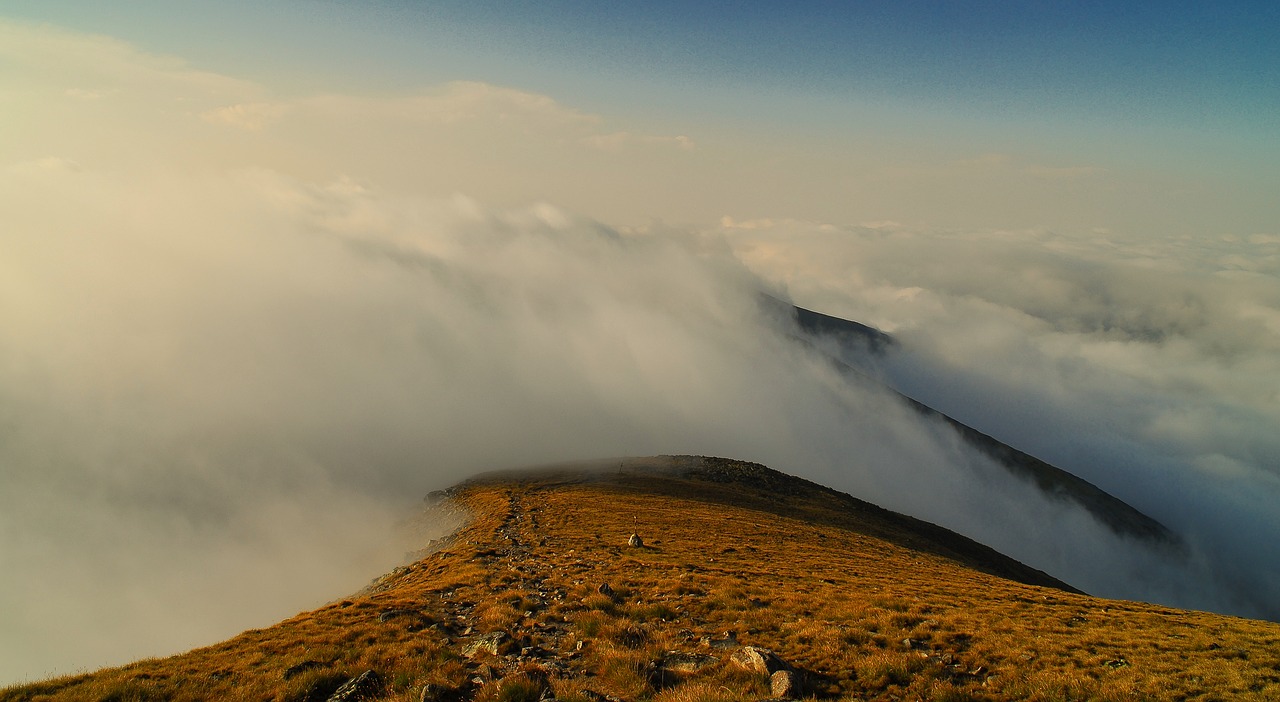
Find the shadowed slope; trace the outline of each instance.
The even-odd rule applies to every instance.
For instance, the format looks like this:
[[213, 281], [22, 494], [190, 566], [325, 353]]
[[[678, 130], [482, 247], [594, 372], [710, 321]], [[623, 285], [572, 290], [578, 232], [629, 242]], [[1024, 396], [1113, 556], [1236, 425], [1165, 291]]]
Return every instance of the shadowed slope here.
[[[953, 429], [962, 441], [980, 451], [999, 466], [1020, 479], [1030, 482], [1050, 498], [1077, 504], [1116, 534], [1175, 549], [1182, 548], [1181, 538], [1161, 523], [1084, 479], [1006, 444], [910, 397], [890, 389], [921, 415], [943, 422]], [[858, 356], [863, 353], [874, 355], [891, 353], [896, 342], [893, 337], [869, 326], [783, 303], [773, 298], [767, 298], [766, 305], [791, 307], [787, 313], [803, 339], [829, 339]], [[842, 371], [868, 378], [866, 374], [838, 359], [832, 358]]]
[[[1059, 700], [1280, 699], [1280, 624], [1084, 596], [964, 538], [758, 465], [722, 459], [663, 457], [484, 476], [447, 492], [433, 509], [464, 508], [471, 522], [419, 560], [382, 577], [352, 597], [192, 653], [0, 691], [0, 700], [398, 700], [658, 700], [758, 700], [772, 695], [770, 676], [733, 661], [750, 659], [749, 645], [773, 652], [759, 659], [784, 670], [814, 699]], [[1003, 573], [1056, 586], [1046, 587], [996, 576]], [[628, 546], [628, 535], [637, 528], [644, 545]], [[335, 697], [343, 684], [353, 694]]]

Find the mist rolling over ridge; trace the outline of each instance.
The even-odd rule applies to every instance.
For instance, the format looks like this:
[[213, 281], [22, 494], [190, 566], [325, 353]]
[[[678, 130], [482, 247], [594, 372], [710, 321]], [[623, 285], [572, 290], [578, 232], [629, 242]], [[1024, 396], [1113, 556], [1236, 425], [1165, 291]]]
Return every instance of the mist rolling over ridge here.
[[[1, 78], [20, 106], [0, 145], [0, 683], [191, 648], [341, 596], [397, 563], [409, 548], [396, 529], [426, 493], [487, 469], [632, 455], [695, 454], [755, 460], [959, 532], [1090, 593], [1280, 619], [1280, 234], [1248, 228], [1265, 213], [1199, 237], [1026, 226], [940, 226], [939, 198], [921, 197], [922, 221], [865, 223], [866, 196], [848, 211], [787, 215], [837, 182], [827, 171], [792, 177], [826, 154], [801, 150], [777, 161], [747, 151], [751, 133], [670, 130], [668, 120], [600, 116], [537, 93], [471, 79], [411, 90], [284, 89], [151, 53], [121, 39], [0, 20]], [[1178, 555], [1115, 534], [1084, 511], [1010, 476], [948, 427], [905, 406], [886, 385], [1088, 480], [1170, 527], [1187, 545]], [[948, 156], [941, 171], [911, 175], [905, 191], [955, 169], [996, 179], [1041, 168], [1022, 188], [1084, 201], [1121, 185], [1098, 172], [997, 157], [963, 164]], [[759, 302], [762, 293], [886, 331], [896, 343], [869, 357], [835, 345], [796, 343], [794, 321]], [[868, 379], [840, 372], [827, 353], [864, 364]], [[1044, 215], [1069, 223], [1070, 202]]]

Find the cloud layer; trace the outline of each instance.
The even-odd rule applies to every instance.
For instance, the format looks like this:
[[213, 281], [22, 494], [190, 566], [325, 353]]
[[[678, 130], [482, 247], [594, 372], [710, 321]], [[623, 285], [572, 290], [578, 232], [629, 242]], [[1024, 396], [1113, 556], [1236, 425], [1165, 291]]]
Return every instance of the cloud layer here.
[[[635, 169], [614, 180], [586, 178], [574, 198], [628, 202], [629, 211], [656, 209], [648, 176], [703, 148], [690, 138], [646, 134], [517, 90], [464, 82], [410, 96], [283, 98], [258, 85], [197, 71], [110, 40], [0, 24], [0, 50], [16, 69], [5, 75], [25, 109], [0, 139], [0, 213], [0, 538], [6, 565], [0, 589], [0, 681], [38, 676], [196, 646], [345, 594], [402, 557], [394, 526], [424, 494], [484, 468], [623, 455], [695, 452], [757, 460], [959, 530], [1095, 593], [1276, 616], [1275, 460], [1277, 308], [1275, 238], [1205, 244], [1066, 240], [1042, 233], [944, 234], [773, 221], [704, 228], [617, 229], [539, 202], [571, 187], [537, 191], [543, 169]], [[1092, 480], [1182, 531], [1193, 545], [1187, 565], [1118, 540], [1079, 511], [1043, 499], [961, 445], [952, 433], [900, 406], [878, 387], [844, 377], [756, 303], [760, 290], [787, 290], [800, 304], [887, 328], [904, 342], [881, 370], [890, 381], [923, 400]], [[485, 202], [439, 194], [476, 189]]]
[[1277, 379], [1280, 375], [1280, 249], [1273, 237], [1128, 241], [1111, 234], [1072, 238], [1045, 232], [917, 232], [894, 226], [836, 227], [797, 222], [728, 223], [721, 230], [749, 268], [788, 290], [803, 304], [883, 326], [904, 342], [880, 369], [888, 381], [910, 395], [1097, 484], [1184, 534], [1220, 579], [1249, 594], [1232, 610], [1272, 618], [1280, 616], [1280, 517], [1274, 507], [1280, 495]]

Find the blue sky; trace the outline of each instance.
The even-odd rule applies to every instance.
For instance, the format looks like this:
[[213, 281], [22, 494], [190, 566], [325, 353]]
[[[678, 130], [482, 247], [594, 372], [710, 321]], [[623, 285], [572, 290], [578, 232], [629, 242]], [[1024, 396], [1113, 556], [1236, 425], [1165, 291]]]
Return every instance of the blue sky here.
[[1280, 12], [1272, 2], [1104, 2], [832, 2], [604, 3], [581, 1], [526, 3], [458, 2], [342, 2], [326, 1], [269, 3], [137, 2], [111, 6], [82, 2], [10, 2], [7, 14], [111, 35], [237, 73], [329, 75], [336, 83], [404, 87], [445, 77], [525, 84], [526, 89], [605, 94], [629, 109], [628, 95], [677, 97], [700, 91], [765, 91], [851, 99], [888, 98], [996, 112], [1148, 120], [1161, 124], [1225, 128], [1274, 127], [1280, 108], [1280, 55], [1274, 39]]
[[[114, 37], [147, 54], [176, 56], [192, 68], [256, 82], [277, 102], [326, 95], [405, 97], [467, 80], [545, 97], [568, 110], [598, 117], [604, 131], [674, 138], [695, 147], [679, 161], [617, 159], [557, 180], [492, 163], [489, 171], [510, 180], [491, 187], [480, 179], [457, 181], [457, 190], [503, 206], [544, 199], [610, 223], [633, 225], [652, 219], [699, 225], [725, 216], [798, 218], [839, 224], [891, 220], [932, 228], [1042, 228], [1078, 232], [1105, 230], [1140, 236], [1248, 236], [1275, 231], [1280, 213], [1274, 194], [1280, 187], [1280, 51], [1273, 39], [1280, 15], [1274, 3], [1000, 2], [597, 3], [582, 1], [524, 3], [297, 0], [270, 3], [193, 1], [114, 4], [17, 0], [4, 10], [12, 18]], [[613, 165], [617, 187], [650, 194], [645, 204], [609, 205], [596, 188]], [[378, 169], [342, 166], [347, 177], [381, 179]]]

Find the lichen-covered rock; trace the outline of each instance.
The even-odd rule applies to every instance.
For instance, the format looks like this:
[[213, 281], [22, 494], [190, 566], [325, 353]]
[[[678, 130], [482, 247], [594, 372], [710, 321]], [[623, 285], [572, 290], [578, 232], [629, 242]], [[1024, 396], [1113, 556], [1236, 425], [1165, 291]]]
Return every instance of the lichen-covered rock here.
[[705, 654], [674, 651], [670, 651], [660, 661], [661, 668], [682, 673], [695, 673], [717, 662], [718, 658]]
[[483, 635], [465, 645], [462, 650], [464, 656], [472, 658], [484, 653], [495, 656], [508, 652], [514, 647], [514, 643], [505, 632], [498, 631]]
[[789, 699], [793, 699], [799, 697], [800, 693], [798, 679], [794, 672], [787, 670], [778, 670], [772, 674], [770, 679], [771, 691], [771, 695], [776, 698]]
[[766, 676], [770, 676], [777, 671], [790, 669], [788, 665], [768, 649], [752, 646], [745, 646], [732, 653], [731, 661], [743, 669], [759, 673]]
[[348, 681], [341, 686], [328, 698], [327, 702], [355, 702], [371, 697], [376, 693], [382, 682], [381, 677], [378, 673], [372, 670], [367, 670], [358, 676]]

